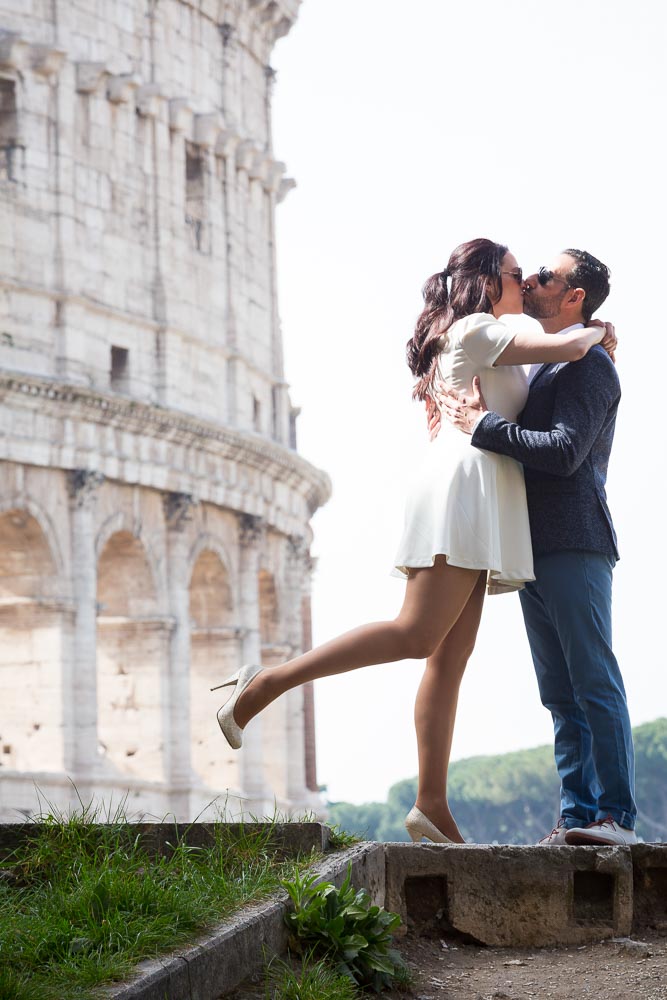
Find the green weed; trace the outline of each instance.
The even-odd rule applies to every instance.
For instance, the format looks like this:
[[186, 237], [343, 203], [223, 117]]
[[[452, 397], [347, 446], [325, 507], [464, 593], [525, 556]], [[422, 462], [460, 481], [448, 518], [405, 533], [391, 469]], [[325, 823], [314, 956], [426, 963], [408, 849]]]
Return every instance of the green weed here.
[[356, 985], [379, 992], [391, 985], [393, 980], [406, 969], [399, 952], [392, 948], [392, 932], [400, 925], [400, 917], [372, 904], [369, 894], [365, 889], [356, 890], [351, 883], [351, 865], [340, 889], [331, 883], [316, 884], [316, 876], [297, 876], [291, 881], [283, 880], [282, 885], [287, 891], [294, 905], [294, 912], [288, 913], [285, 918], [291, 933], [290, 947], [297, 952], [310, 949], [332, 963], [340, 974], [344, 975]]

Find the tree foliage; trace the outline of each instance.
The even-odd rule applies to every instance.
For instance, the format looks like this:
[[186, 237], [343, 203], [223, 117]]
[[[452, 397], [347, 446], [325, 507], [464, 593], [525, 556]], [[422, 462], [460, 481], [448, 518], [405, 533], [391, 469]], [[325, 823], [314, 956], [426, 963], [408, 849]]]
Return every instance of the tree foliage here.
[[[531, 844], [549, 832], [557, 818], [559, 781], [554, 762], [552, 746], [541, 747], [495, 756], [482, 756], [456, 761], [450, 767], [448, 786], [449, 805], [466, 840], [479, 843]], [[634, 728], [636, 768], [636, 795], [639, 811], [637, 825], [638, 836], [645, 841], [667, 841], [667, 717]], [[417, 778], [401, 780], [390, 788], [386, 803], [367, 803], [359, 806], [343, 802], [329, 804], [330, 821], [366, 839], [381, 841], [404, 841], [408, 839], [403, 822], [416, 797]]]

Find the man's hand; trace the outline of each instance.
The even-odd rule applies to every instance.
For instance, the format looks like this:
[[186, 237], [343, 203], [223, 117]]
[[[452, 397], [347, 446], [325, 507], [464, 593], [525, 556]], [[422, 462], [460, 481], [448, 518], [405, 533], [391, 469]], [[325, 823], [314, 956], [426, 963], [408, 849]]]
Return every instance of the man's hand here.
[[479, 376], [474, 376], [471, 394], [469, 395], [447, 388], [444, 383], [440, 383], [436, 396], [441, 412], [452, 424], [465, 433], [471, 434], [478, 419], [488, 411], [481, 389]]
[[616, 364], [615, 353], [618, 344], [614, 324], [596, 319], [590, 319], [587, 324], [589, 326], [597, 326], [605, 328], [605, 334], [603, 338], [600, 342], [600, 346], [602, 346], [609, 355], [612, 361]]

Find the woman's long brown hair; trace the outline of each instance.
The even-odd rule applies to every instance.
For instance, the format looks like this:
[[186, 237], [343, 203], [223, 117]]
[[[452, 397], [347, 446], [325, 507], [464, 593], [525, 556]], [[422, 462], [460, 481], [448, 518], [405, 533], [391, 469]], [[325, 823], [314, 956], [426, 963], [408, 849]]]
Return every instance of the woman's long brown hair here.
[[[508, 247], [480, 237], [460, 245], [452, 253], [444, 271], [431, 276], [423, 285], [424, 308], [417, 321], [414, 334], [406, 345], [407, 362], [412, 372], [418, 379], [413, 390], [413, 398], [422, 400], [429, 396], [441, 347], [440, 339], [455, 321], [470, 314], [480, 312], [490, 313], [502, 294], [501, 264]], [[448, 289], [448, 278], [452, 289]]]

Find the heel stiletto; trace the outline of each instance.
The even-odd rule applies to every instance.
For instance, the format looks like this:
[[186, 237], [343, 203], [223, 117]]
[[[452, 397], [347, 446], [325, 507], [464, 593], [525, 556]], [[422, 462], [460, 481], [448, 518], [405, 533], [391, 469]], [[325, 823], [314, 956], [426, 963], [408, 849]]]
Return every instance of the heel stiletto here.
[[241, 694], [252, 680], [264, 669], [260, 666], [247, 664], [220, 684], [209, 690], [214, 691], [229, 686], [235, 686], [235, 690], [229, 700], [217, 711], [217, 720], [223, 734], [232, 749], [239, 749], [242, 745], [242, 729], [236, 722], [233, 714], [236, 703]]
[[405, 820], [405, 827], [413, 842], [417, 843], [420, 842], [422, 837], [425, 837], [434, 843], [453, 843], [453, 841], [445, 835], [415, 806], [414, 806], [408, 814]]

